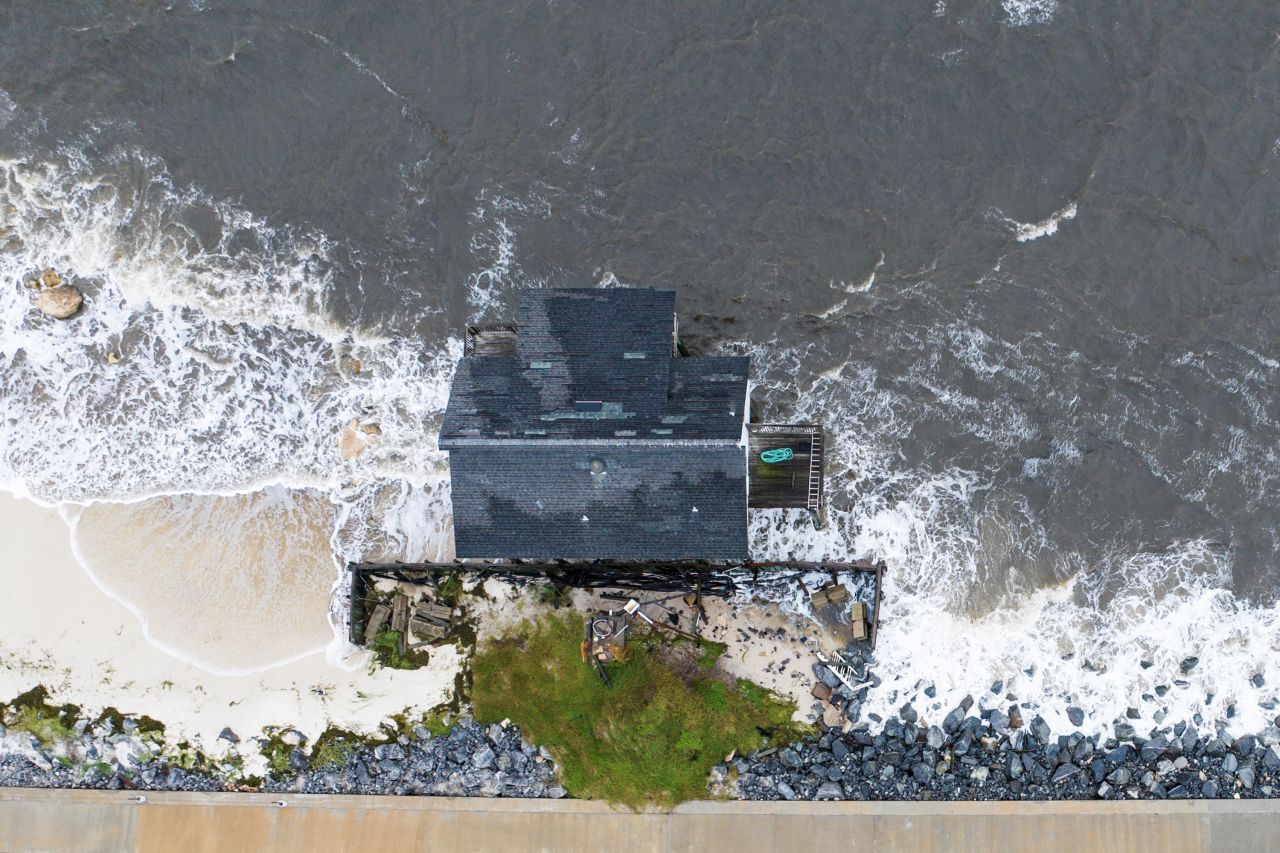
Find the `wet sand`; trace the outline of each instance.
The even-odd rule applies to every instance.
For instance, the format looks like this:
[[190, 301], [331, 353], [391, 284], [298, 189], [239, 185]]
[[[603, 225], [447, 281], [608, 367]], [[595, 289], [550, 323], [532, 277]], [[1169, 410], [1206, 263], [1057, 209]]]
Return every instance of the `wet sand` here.
[[74, 550], [104, 590], [144, 619], [147, 638], [176, 655], [217, 673], [240, 674], [323, 651], [334, 637], [327, 615], [337, 568], [330, 549], [333, 505], [314, 492], [272, 489], [245, 495], [160, 497], [129, 504], [98, 503], [71, 513]]
[[[317, 569], [290, 563], [290, 571], [273, 575], [266, 564], [238, 566], [230, 575], [193, 577], [215, 557], [231, 555], [236, 544], [251, 545], [280, 518], [266, 506], [223, 531], [192, 521], [194, 509], [186, 506], [186, 523], [157, 510], [149, 520], [148, 503], [86, 510], [80, 518], [79, 543], [107, 583], [177, 650], [201, 654], [178, 657], [148, 640], [139, 615], [100, 588], [75, 558], [69, 526], [57, 511], [7, 496], [0, 498], [0, 574], [7, 592], [0, 602], [0, 698], [6, 699], [42, 683], [56, 701], [149, 715], [165, 723], [169, 737], [190, 740], [216, 752], [218, 734], [225, 725], [247, 737], [270, 725], [290, 725], [313, 737], [330, 724], [366, 732], [407, 707], [428, 709], [448, 699], [460, 661], [453, 647], [434, 649], [429, 667], [414, 671], [380, 670], [370, 673], [365, 652], [345, 656], [327, 622], [329, 594], [335, 575], [327, 547]], [[306, 603], [289, 619], [274, 620], [264, 615], [267, 605], [241, 601], [244, 607], [219, 606], [254, 595]], [[175, 540], [150, 553], [149, 535], [183, 526], [192, 525], [180, 551]], [[207, 657], [240, 674], [218, 674], [191, 661], [193, 657]], [[316, 548], [312, 534], [294, 530], [293, 544]], [[290, 654], [297, 659], [256, 672], [246, 671]], [[192, 600], [188, 583], [209, 598]], [[176, 568], [185, 574], [180, 578], [168, 577]], [[235, 501], [214, 511], [229, 511]]]

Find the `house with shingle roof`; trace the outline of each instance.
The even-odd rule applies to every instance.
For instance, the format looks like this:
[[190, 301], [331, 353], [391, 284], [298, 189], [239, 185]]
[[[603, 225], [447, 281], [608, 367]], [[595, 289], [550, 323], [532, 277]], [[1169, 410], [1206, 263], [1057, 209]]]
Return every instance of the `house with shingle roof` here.
[[[606, 289], [532, 289], [523, 293], [514, 325], [469, 327], [464, 354], [456, 370], [438, 444], [449, 453], [456, 557], [462, 558], [671, 561], [682, 560], [743, 561], [748, 559], [748, 506], [805, 506], [816, 510], [821, 498], [821, 428], [749, 425], [749, 357], [685, 357], [679, 354], [673, 290], [610, 288]], [[758, 496], [750, 496], [753, 479], [758, 481]]]

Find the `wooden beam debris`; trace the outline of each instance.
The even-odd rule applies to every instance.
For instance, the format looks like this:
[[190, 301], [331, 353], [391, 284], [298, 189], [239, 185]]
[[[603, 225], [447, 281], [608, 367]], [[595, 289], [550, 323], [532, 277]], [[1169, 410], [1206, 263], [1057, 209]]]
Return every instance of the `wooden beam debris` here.
[[371, 646], [386, 623], [391, 611], [389, 607], [385, 604], [378, 604], [374, 609], [366, 625], [364, 636], [364, 646]]

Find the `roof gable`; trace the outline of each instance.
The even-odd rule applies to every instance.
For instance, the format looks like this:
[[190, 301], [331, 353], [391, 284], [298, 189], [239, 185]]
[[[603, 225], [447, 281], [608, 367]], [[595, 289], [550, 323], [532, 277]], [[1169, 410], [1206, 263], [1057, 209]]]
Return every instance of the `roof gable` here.
[[740, 442], [745, 414], [749, 359], [743, 357], [673, 358], [674, 291], [613, 288], [528, 290], [522, 297], [516, 328], [515, 355], [476, 355], [464, 357], [457, 367], [440, 435], [440, 447], [555, 441], [609, 440], [624, 443], [663, 443], [675, 441]]

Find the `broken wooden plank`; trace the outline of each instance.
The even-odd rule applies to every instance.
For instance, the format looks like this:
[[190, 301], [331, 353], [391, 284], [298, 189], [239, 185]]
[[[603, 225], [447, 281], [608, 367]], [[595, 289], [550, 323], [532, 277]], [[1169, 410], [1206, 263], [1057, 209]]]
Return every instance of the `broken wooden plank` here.
[[410, 621], [410, 629], [415, 636], [436, 639], [442, 639], [448, 635], [450, 631], [449, 627], [444, 627], [432, 622], [415, 618]]
[[394, 631], [402, 632], [406, 629], [408, 622], [408, 599], [403, 595], [397, 594], [392, 597], [392, 605], [391, 628]]
[[416, 604], [414, 609], [416, 613], [424, 616], [428, 616], [445, 621], [451, 621], [452, 613], [452, 608], [429, 601], [421, 601]]
[[854, 640], [865, 640], [868, 636], [868, 628], [866, 614], [866, 606], [862, 603], [854, 603], [851, 608], [851, 619], [852, 635]]
[[371, 646], [374, 640], [381, 631], [387, 620], [390, 613], [390, 608], [385, 604], [378, 604], [374, 609], [365, 627], [364, 638], [364, 645]]
[[811, 594], [811, 603], [816, 607], [823, 607], [842, 603], [848, 600], [850, 596], [847, 588], [840, 584], [829, 584]]

